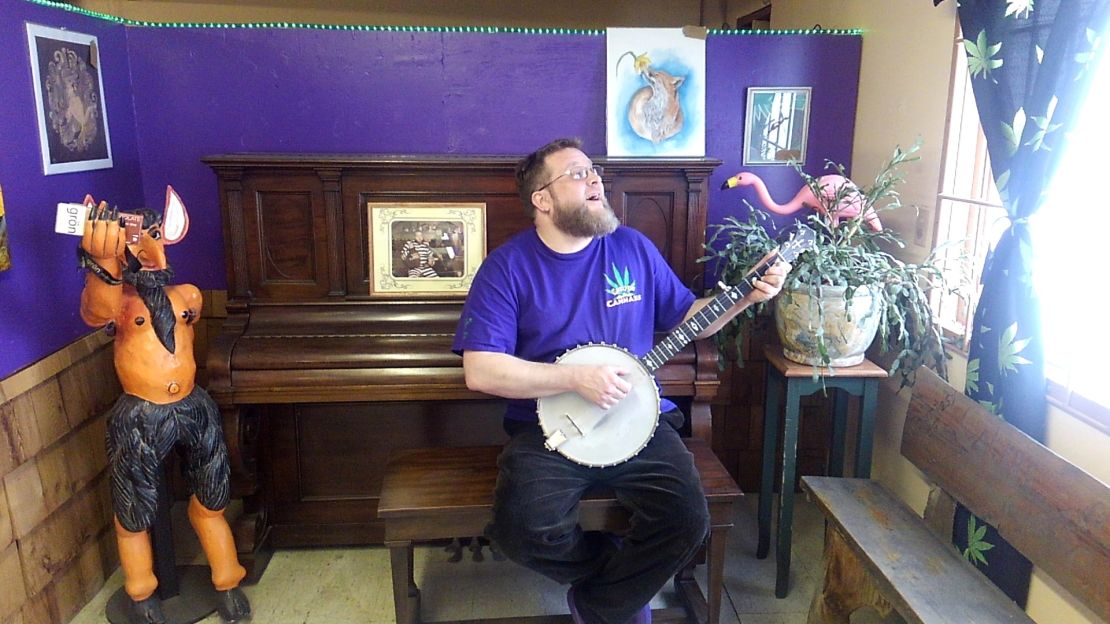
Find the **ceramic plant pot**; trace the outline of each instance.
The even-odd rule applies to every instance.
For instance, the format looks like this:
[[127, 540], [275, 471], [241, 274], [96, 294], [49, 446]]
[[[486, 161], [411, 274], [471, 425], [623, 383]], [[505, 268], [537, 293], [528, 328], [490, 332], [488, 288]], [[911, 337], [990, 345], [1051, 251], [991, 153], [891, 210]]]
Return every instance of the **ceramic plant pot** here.
[[830, 360], [829, 365], [834, 367], [851, 366], [863, 362], [865, 350], [870, 346], [877, 332], [881, 318], [880, 301], [869, 288], [857, 288], [849, 302], [845, 300], [846, 287], [823, 287], [820, 297], [812, 296], [805, 290], [784, 289], [775, 300], [776, 325], [786, 358], [799, 363], [818, 366], [824, 365], [818, 347], [819, 328], [823, 328], [824, 340]]

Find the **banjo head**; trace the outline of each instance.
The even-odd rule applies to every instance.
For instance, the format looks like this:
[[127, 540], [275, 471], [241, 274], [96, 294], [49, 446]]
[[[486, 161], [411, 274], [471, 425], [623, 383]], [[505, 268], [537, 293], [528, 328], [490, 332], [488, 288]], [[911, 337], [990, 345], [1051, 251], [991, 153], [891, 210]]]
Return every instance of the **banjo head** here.
[[625, 378], [633, 387], [624, 399], [610, 410], [604, 410], [572, 391], [538, 399], [537, 408], [540, 423], [549, 446], [572, 461], [586, 466], [601, 467], [619, 464], [633, 457], [647, 445], [654, 433], [659, 420], [660, 397], [654, 379], [635, 356], [622, 348], [610, 345], [595, 344], [581, 346], [566, 352], [555, 363], [563, 365], [607, 365], [624, 367], [631, 372]]

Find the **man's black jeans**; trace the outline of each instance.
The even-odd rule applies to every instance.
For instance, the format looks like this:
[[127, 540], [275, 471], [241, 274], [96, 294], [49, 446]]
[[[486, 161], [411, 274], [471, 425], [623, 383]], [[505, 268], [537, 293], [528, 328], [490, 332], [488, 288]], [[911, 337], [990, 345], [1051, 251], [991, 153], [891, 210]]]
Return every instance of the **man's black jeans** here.
[[[544, 447], [544, 438], [538, 424], [507, 421], [505, 426], [511, 437], [498, 459], [499, 472], [494, 500], [493, 519], [485, 533], [509, 559], [563, 583], [575, 586], [576, 604], [582, 617], [589, 623], [624, 624], [695, 554], [708, 531], [708, 507], [692, 457], [675, 430], [681, 426], [684, 415], [676, 410], [662, 414], [655, 436], [636, 457], [615, 466], [600, 468], [581, 466]], [[619, 541], [600, 533], [583, 531], [578, 524], [578, 502], [589, 488], [607, 486], [632, 514], [630, 531]]]

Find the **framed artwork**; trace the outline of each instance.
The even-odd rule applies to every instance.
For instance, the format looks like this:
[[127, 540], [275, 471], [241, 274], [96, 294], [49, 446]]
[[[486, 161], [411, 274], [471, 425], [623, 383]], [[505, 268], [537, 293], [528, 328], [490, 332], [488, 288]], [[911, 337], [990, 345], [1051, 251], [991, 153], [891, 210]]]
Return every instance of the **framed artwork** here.
[[486, 253], [485, 203], [371, 203], [367, 204], [369, 229], [370, 295], [384, 297], [429, 297], [464, 298]]
[[705, 38], [686, 34], [682, 28], [609, 28], [606, 32], [607, 60], [606, 66], [607, 100], [606, 120], [607, 152], [608, 156], [700, 157], [705, 155]]
[[788, 164], [792, 161], [805, 164], [811, 94], [811, 87], [775, 88], [753, 87], [748, 89], [745, 122], [743, 165]]
[[11, 269], [11, 260], [8, 241], [7, 226], [6, 222], [2, 190], [0, 187], [0, 272]]
[[28, 23], [27, 31], [43, 166], [45, 175], [109, 168], [113, 166], [97, 37]]

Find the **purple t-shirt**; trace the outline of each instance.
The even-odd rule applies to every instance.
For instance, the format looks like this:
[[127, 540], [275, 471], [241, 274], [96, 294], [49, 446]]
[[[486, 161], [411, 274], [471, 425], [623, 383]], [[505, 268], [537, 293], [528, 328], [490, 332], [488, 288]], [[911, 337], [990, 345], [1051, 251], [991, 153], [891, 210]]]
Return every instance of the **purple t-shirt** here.
[[[677, 277], [653, 244], [637, 230], [622, 226], [610, 235], [594, 239], [584, 250], [570, 254], [559, 254], [545, 246], [533, 228], [517, 235], [491, 253], [482, 264], [472, 284], [459, 322], [452, 349], [460, 355], [467, 350], [506, 353], [528, 361], [550, 363], [567, 350], [593, 341], [619, 345], [639, 357], [652, 349], [654, 331], [669, 331], [680, 324], [696, 297]], [[509, 400], [506, 418], [533, 422], [537, 419], [535, 400]], [[664, 401], [664, 412], [674, 405]]]

